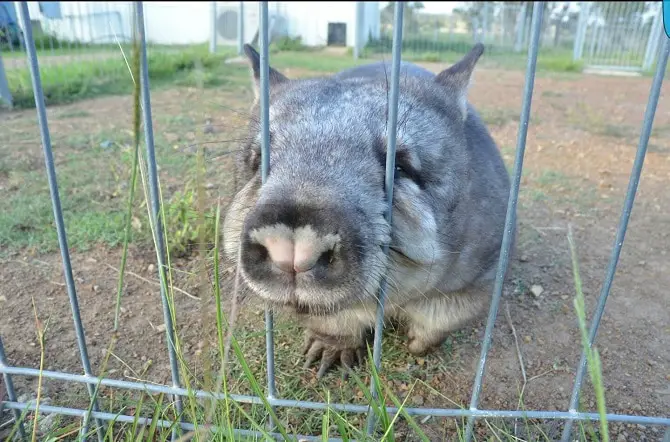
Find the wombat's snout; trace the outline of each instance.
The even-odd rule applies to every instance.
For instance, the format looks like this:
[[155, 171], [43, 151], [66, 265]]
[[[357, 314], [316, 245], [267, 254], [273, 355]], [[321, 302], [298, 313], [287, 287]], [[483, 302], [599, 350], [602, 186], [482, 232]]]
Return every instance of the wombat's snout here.
[[274, 226], [268, 226], [250, 231], [251, 244], [249, 245], [250, 249], [254, 249], [259, 258], [266, 260], [276, 268], [287, 273], [302, 273], [311, 270], [317, 265], [326, 269], [334, 260], [335, 249], [339, 241], [338, 235], [332, 235], [320, 236], [310, 228], [306, 226], [295, 229], [291, 229], [284, 225], [279, 224]]
[[319, 305], [331, 305], [352, 292], [352, 278], [356, 279], [363, 249], [361, 242], [361, 226], [357, 225], [355, 211], [347, 210], [345, 203], [335, 198], [297, 198], [281, 196], [277, 198], [268, 197], [254, 207], [245, 219], [241, 244], [241, 266], [247, 280], [258, 294], [266, 298], [282, 304]]

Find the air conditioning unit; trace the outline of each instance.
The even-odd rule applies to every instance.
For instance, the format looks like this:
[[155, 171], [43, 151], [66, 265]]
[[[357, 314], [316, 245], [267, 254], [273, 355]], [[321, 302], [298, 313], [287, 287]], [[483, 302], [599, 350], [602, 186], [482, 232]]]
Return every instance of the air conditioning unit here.
[[[217, 45], [228, 46], [236, 46], [238, 43], [238, 29], [240, 9], [240, 2], [217, 2], [216, 13], [216, 31]], [[243, 37], [244, 43], [250, 43], [257, 46], [258, 33], [260, 21], [259, 12], [259, 2], [254, 1], [244, 2], [243, 13]], [[285, 18], [280, 14], [270, 8], [269, 14], [269, 37], [271, 41], [282, 36], [287, 35], [287, 23]]]

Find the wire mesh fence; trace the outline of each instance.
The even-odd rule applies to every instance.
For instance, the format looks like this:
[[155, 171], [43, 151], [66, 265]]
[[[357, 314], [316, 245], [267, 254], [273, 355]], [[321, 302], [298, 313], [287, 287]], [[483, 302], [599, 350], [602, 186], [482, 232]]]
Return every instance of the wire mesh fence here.
[[[118, 48], [128, 50], [132, 11], [131, 2], [38, 2], [29, 4], [36, 49], [42, 60], [42, 78], [48, 103], [64, 101], [67, 92], [84, 96], [103, 88], [118, 92], [118, 80], [125, 72]], [[544, 2], [539, 52], [548, 64], [561, 65], [567, 70], [578, 70], [588, 67], [650, 72], [659, 54], [658, 38], [662, 30], [661, 8], [659, 2]], [[408, 2], [402, 50], [405, 58], [422, 61], [453, 61], [473, 43], [480, 42], [486, 45], [490, 60], [521, 65], [531, 34], [532, 2], [459, 2], [441, 13], [427, 12], [423, 2]], [[149, 30], [148, 51], [152, 74], [159, 77], [198, 61], [207, 64], [206, 53], [224, 50], [241, 53], [240, 40], [257, 42], [259, 37], [257, 7], [250, 2], [245, 11], [244, 2], [210, 2], [190, 5], [187, 17], [184, 4], [149, 4], [145, 20]], [[357, 16], [333, 25], [330, 34], [322, 33], [318, 22], [305, 20], [309, 11], [284, 2], [269, 2], [270, 42], [281, 48], [320, 47], [338, 43], [343, 38], [355, 57], [378, 57], [391, 54], [394, 3], [359, 2], [350, 6]], [[6, 79], [0, 78], [0, 91], [4, 100], [18, 107], [33, 106], [22, 29], [17, 19], [15, 2], [2, 2], [0, 10], [0, 48]], [[287, 25], [297, 19], [300, 25]], [[211, 26], [197, 25], [207, 21]]]
[[[184, 431], [197, 431], [200, 424], [183, 420], [184, 399], [190, 397], [268, 406], [272, 410], [283, 407], [338, 411], [369, 414], [367, 433], [372, 435], [381, 410], [375, 410], [370, 406], [279, 398], [275, 386], [275, 347], [273, 339], [273, 315], [270, 309], [265, 311], [267, 377], [264, 395], [234, 395], [192, 389], [185, 385], [179, 360], [173, 323], [176, 313], [170, 303], [161, 204], [161, 191], [158, 180], [151, 107], [149, 62], [143, 2], [128, 6], [130, 26], [124, 31], [123, 19], [119, 19], [118, 33], [130, 37], [134, 19], [141, 44], [140, 70], [141, 105], [146, 152], [148, 189], [167, 345], [170, 365], [171, 385], [124, 381], [98, 376], [92, 369], [80, 312], [62, 211], [46, 111], [41, 55], [31, 24], [29, 3], [19, 2], [19, 19], [25, 34], [15, 50], [25, 50], [31, 90], [36, 108], [59, 246], [83, 374], [78, 374], [16, 366], [7, 357], [0, 338], [0, 368], [8, 396], [1, 407], [14, 411], [18, 435], [26, 436], [21, 411], [34, 410], [82, 418], [80, 436], [97, 435], [98, 440], [106, 440], [108, 422], [154, 425], [171, 430], [173, 441]], [[457, 409], [386, 407], [386, 412], [393, 415], [403, 412], [410, 416], [435, 416], [467, 418], [464, 440], [471, 441], [476, 420], [489, 417], [566, 420], [562, 440], [571, 440], [574, 421], [600, 420], [601, 414], [578, 412], [579, 397], [586, 373], [587, 351], [582, 353], [567, 411], [535, 411], [479, 409], [482, 385], [509, 258], [518, 201], [538, 58], [543, 42], [557, 47], [574, 45], [561, 36], [563, 27], [557, 25], [551, 35], [542, 24], [553, 14], [541, 1], [520, 5], [493, 2], [472, 16], [471, 36], [458, 43], [464, 49], [475, 41], [498, 42], [513, 52], [524, 51], [526, 64], [520, 122], [500, 259], [469, 408]], [[618, 263], [642, 170], [670, 51], [670, 39], [660, 33], [650, 51], [659, 55], [640, 134], [635, 158], [616, 236], [605, 278], [588, 334], [588, 349], [594, 344]], [[400, 60], [414, 34], [418, 40], [433, 38], [433, 44], [439, 41], [442, 27], [435, 26], [432, 31], [417, 31], [421, 26], [409, 6], [397, 1], [393, 6], [390, 44], [392, 51], [390, 91], [389, 133], [396, 133], [398, 118], [397, 100], [400, 93]], [[12, 378], [20, 376], [54, 379], [86, 385], [90, 399], [90, 409], [71, 408], [18, 401]], [[98, 390], [103, 386], [172, 396], [176, 419], [170, 419], [102, 411], [97, 401]], [[270, 96], [269, 89], [270, 31], [268, 2], [260, 2], [258, 42], [260, 47], [261, 171], [263, 181], [267, 179], [270, 157]], [[670, 417], [606, 414], [607, 421], [670, 427]], [[380, 369], [385, 287], [382, 283], [372, 358], [376, 370]], [[387, 200], [392, 202], [395, 167], [396, 137], [389, 137], [385, 177]], [[241, 436], [272, 436], [280, 440], [287, 437], [284, 433], [236, 428], [227, 430]], [[53, 26], [63, 36], [77, 27], [70, 25], [64, 27]], [[378, 385], [371, 380], [370, 389], [373, 400], [379, 397]], [[271, 412], [268, 421], [273, 431], [278, 425]], [[318, 436], [298, 435], [295, 438], [321, 440]], [[117, 14], [106, 15], [106, 23]], [[447, 51], [458, 51], [454, 45]], [[626, 46], [632, 53], [634, 46]], [[49, 46], [47, 51], [58, 50]], [[89, 36], [96, 34], [89, 29]]]

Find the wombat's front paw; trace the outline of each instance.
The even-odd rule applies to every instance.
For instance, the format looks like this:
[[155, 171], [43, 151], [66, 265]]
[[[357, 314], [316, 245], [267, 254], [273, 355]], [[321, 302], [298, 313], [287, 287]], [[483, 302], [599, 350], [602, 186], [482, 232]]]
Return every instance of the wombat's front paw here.
[[438, 349], [445, 340], [447, 334], [439, 332], [433, 332], [431, 333], [415, 325], [410, 327], [407, 333], [409, 339], [408, 342], [408, 348], [409, 352], [416, 356], [424, 356]]
[[332, 336], [325, 335], [311, 331], [307, 331], [303, 354], [307, 357], [303, 368], [308, 368], [317, 360], [321, 359], [321, 363], [317, 375], [317, 379], [320, 379], [335, 363], [340, 362], [346, 371], [343, 376], [345, 380], [348, 378], [348, 371], [352, 369], [356, 364], [360, 364], [364, 361], [365, 349], [363, 341], [359, 342], [350, 337]]

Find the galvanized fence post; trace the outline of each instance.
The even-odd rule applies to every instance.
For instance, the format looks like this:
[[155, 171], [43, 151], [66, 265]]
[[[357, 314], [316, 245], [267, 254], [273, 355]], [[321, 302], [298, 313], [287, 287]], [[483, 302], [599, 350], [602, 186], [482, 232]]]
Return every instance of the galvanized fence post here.
[[[150, 212], [154, 228], [158, 273], [166, 336], [171, 373], [173, 387], [180, 388], [180, 379], [178, 363], [175, 345], [175, 335], [172, 311], [167, 295], [167, 284], [166, 275], [167, 267], [165, 263], [166, 255], [163, 232], [164, 228], [161, 213], [157, 166], [154, 142], [149, 79], [144, 20], [143, 2], [136, 2], [135, 17], [140, 47], [140, 65], [141, 99], [147, 158], [147, 170], [151, 208]], [[173, 398], [177, 414], [177, 421], [182, 419], [181, 415], [183, 410], [181, 396], [175, 394]], [[176, 439], [181, 427], [175, 425], [172, 435], [173, 440]]]
[[[498, 268], [493, 291], [493, 296], [487, 321], [480, 358], [475, 377], [470, 405], [470, 411], [477, 410], [487, 358], [490, 347], [502, 291], [516, 224], [516, 212], [530, 115], [541, 29], [543, 9], [543, 2], [537, 1], [533, 3], [533, 10], [531, 30], [531, 37], [528, 49], [528, 57], [522, 107], [518, 132], [512, 184], [510, 191]], [[466, 442], [471, 439], [474, 426], [474, 416], [470, 416], [467, 423], [465, 437]]]
[[[22, 22], [28, 61], [41, 136], [46, 168], [54, 215], [66, 283], [82, 365], [85, 375], [89, 377], [93, 376], [90, 363], [83, 324], [81, 318], [70, 258], [59, 193], [46, 112], [46, 109], [36, 50], [33, 38], [32, 27], [27, 2], [23, 1], [19, 3], [20, 20]], [[99, 411], [97, 393], [92, 384], [87, 384], [93, 411]], [[101, 442], [104, 435], [102, 422], [96, 421], [98, 438]]]
[[239, 55], [243, 55], [243, 49], [245, 41], [245, 17], [244, 2], [240, 1], [239, 3], [238, 18], [238, 37], [237, 35], [238, 45], [237, 49]]
[[[656, 59], [658, 54], [659, 40], [667, 38], [663, 29], [663, 12], [662, 7], [659, 7], [657, 13], [654, 18], [646, 46], [644, 58], [642, 67], [644, 71], [652, 68], [653, 63]], [[666, 26], [670, 26], [670, 24], [666, 24]]]
[[[590, 349], [595, 340], [616, 271], [619, 258], [633, 206], [651, 133], [656, 110], [667, 65], [670, 51], [670, 40], [664, 34], [662, 49], [647, 104], [637, 150], [615, 240], [607, 270], [605, 280], [599, 298], [589, 332], [588, 343]], [[583, 350], [578, 367], [569, 408], [569, 413], [576, 413], [582, 384], [586, 369], [586, 354]], [[570, 437], [573, 420], [569, 419], [565, 424], [562, 441], [567, 442]]]
[[[269, 172], [270, 164], [269, 111], [269, 37], [268, 2], [264, 1], [259, 3], [260, 21], [259, 39], [260, 47], [260, 85], [261, 91], [260, 95], [261, 151], [261, 174], [262, 184], [265, 184]], [[266, 306], [265, 313], [266, 340], [267, 382], [268, 391], [267, 396], [268, 400], [272, 400], [276, 398], [275, 375], [274, 338], [273, 332], [274, 319], [272, 310]], [[269, 417], [269, 427], [273, 429], [274, 425], [272, 417]]]
[[[395, 167], [398, 110], [399, 94], [399, 85], [401, 54], [404, 2], [395, 2], [394, 11], [393, 48], [391, 81], [390, 86], [390, 95], [388, 107], [388, 118], [387, 147], [385, 171], [385, 187], [387, 207], [385, 216], [388, 223], [392, 226], [393, 195]], [[384, 277], [381, 282], [379, 293], [379, 304], [377, 310], [373, 346], [373, 362], [378, 372], [381, 366], [381, 344], [384, 325], [384, 310], [388, 278]], [[367, 423], [367, 433], [372, 434], [376, 421], [375, 413], [371, 409]], [[373, 378], [371, 380], [370, 387], [372, 398], [377, 399], [378, 392]], [[384, 244], [383, 248], [384, 254], [388, 256], [389, 250], [389, 244]]]
[[[10, 402], [16, 402], [17, 399], [11, 375], [3, 371], [3, 377], [8, 398]], [[23, 423], [21, 420], [21, 414], [19, 409], [13, 408], [13, 413], [16, 423], [18, 423], [18, 432], [22, 439], [25, 439], [25, 431]], [[0, 336], [0, 368], [3, 369], [9, 366], [8, 365], [2, 339]], [[3, 408], [0, 402], [0, 411]]]
[[0, 100], [5, 102], [9, 107], [13, 107], [13, 100], [11, 92], [8, 85], [5, 68], [4, 69], [4, 64], [2, 59], [2, 55], [0, 53]]
[[216, 53], [217, 47], [217, 1], [210, 1], [210, 33], [209, 52], [212, 54]]
[[585, 40], [586, 30], [588, 22], [588, 16], [590, 12], [590, 3], [583, 1], [579, 2], [580, 8], [577, 29], [577, 31], [573, 45], [573, 61], [578, 61], [582, 59], [583, 51]]

